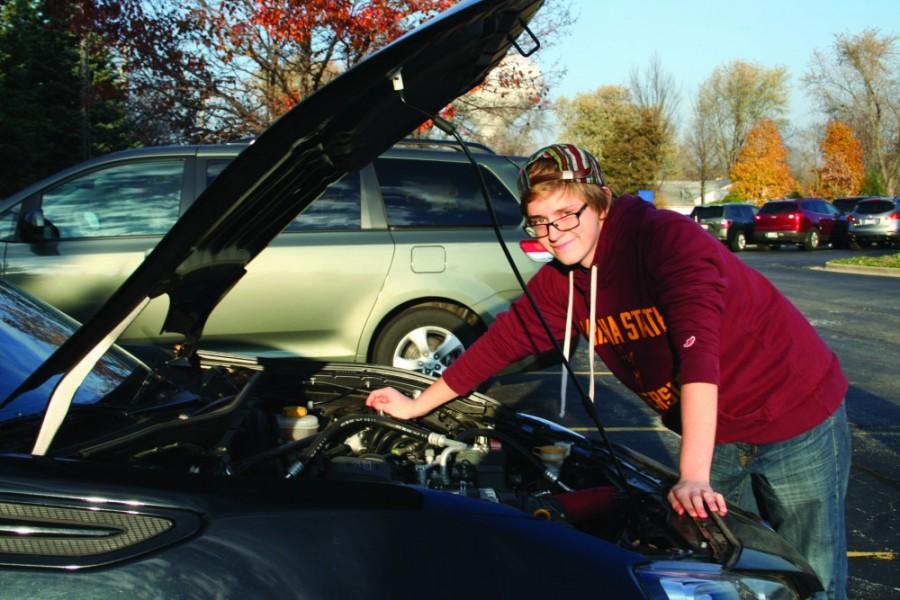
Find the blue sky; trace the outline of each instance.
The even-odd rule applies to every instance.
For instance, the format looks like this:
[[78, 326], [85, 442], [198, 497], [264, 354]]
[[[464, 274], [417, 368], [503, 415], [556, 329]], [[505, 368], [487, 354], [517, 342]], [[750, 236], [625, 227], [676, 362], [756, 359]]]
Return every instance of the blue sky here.
[[867, 28], [877, 27], [883, 34], [900, 34], [900, 0], [757, 0], [750, 2], [683, 0], [572, 0], [572, 8], [578, 19], [567, 35], [553, 46], [539, 51], [541, 65], [556, 60], [568, 70], [565, 79], [550, 92], [553, 99], [589, 91], [606, 84], [628, 85], [631, 68], [646, 69], [655, 53], [660, 57], [663, 69], [674, 77], [682, 97], [681, 112], [686, 116], [699, 87], [716, 66], [738, 59], [757, 63], [766, 67], [783, 66], [788, 68], [790, 91], [789, 118], [793, 126], [802, 126], [820, 119], [814, 104], [805, 93], [799, 78], [807, 71], [814, 49], [830, 50], [836, 33], [857, 33]]

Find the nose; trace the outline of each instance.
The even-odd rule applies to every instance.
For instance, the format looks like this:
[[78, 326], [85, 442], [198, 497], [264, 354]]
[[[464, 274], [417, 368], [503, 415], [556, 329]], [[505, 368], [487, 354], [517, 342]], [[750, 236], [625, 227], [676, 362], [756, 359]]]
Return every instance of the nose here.
[[548, 234], [547, 239], [552, 243], [559, 239], [563, 234], [563, 232], [559, 231], [556, 227], [552, 225], [548, 227]]

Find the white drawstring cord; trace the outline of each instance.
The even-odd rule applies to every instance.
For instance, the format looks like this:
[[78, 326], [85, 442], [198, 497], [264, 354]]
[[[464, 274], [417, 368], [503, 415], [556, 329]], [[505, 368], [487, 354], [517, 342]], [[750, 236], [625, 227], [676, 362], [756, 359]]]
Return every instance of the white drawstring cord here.
[[595, 380], [594, 365], [596, 352], [594, 347], [596, 330], [596, 302], [597, 276], [597, 266], [592, 264], [591, 271], [590, 298], [590, 325], [589, 340], [587, 345], [587, 349], [589, 354], [590, 376], [590, 382], [589, 397], [593, 403], [595, 396]]
[[[568, 296], [567, 313], [565, 335], [563, 347], [563, 354], [566, 362], [568, 361], [570, 352], [572, 330], [574, 281], [573, 272], [569, 270], [568, 281]], [[564, 364], [561, 372], [560, 395], [560, 409], [559, 418], [565, 417], [568, 378], [568, 374]]]

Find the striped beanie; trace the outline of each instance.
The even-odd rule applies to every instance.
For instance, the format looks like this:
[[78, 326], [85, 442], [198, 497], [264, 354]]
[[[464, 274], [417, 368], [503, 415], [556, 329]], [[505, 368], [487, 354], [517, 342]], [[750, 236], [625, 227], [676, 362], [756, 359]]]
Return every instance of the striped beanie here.
[[[519, 192], [523, 195], [529, 191], [532, 186], [544, 182], [557, 180], [605, 185], [601, 170], [595, 157], [585, 150], [571, 144], [553, 144], [537, 151], [529, 157], [519, 172]], [[528, 169], [540, 158], [547, 158], [553, 160], [556, 164], [559, 171], [529, 178]]]

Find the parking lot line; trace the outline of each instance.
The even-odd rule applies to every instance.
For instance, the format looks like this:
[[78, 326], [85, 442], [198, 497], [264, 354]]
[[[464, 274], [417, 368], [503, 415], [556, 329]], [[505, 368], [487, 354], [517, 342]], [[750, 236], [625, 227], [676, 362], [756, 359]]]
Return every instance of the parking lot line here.
[[[661, 425], [655, 426], [633, 427], [604, 427], [604, 430], [608, 432], [670, 432], [669, 429]], [[581, 433], [588, 432], [597, 432], [597, 427], [569, 427], [570, 430]]]
[[[546, 370], [538, 370], [536, 371], [529, 371], [528, 374], [549, 375], [559, 375], [561, 371], [557, 370], [552, 371]], [[610, 376], [613, 374], [609, 371], [595, 371], [594, 374], [596, 376]], [[591, 372], [587, 371], [575, 371], [575, 374], [581, 376], [589, 376]]]
[[848, 558], [873, 558], [879, 560], [886, 560], [891, 561], [897, 559], [897, 552], [889, 551], [848, 551], [847, 554]]

